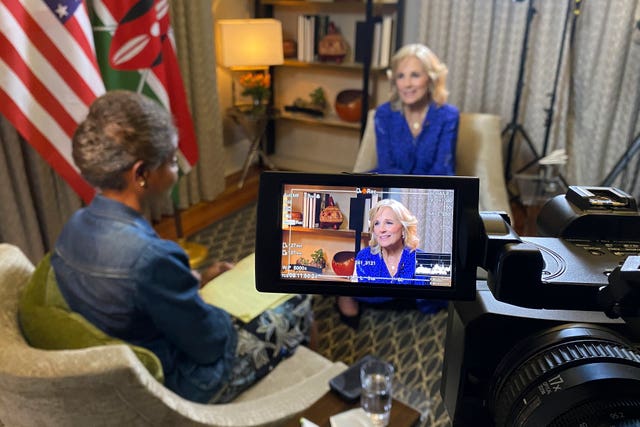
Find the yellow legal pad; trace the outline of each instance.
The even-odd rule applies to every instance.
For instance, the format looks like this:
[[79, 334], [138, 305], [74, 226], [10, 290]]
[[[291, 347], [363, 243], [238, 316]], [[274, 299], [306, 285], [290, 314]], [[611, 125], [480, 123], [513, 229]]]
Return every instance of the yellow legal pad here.
[[289, 294], [263, 293], [258, 292], [255, 287], [255, 254], [251, 254], [238, 262], [234, 268], [213, 279], [201, 289], [202, 298], [208, 303], [224, 309], [232, 315], [244, 322], [249, 322], [266, 310], [276, 307], [293, 296]]

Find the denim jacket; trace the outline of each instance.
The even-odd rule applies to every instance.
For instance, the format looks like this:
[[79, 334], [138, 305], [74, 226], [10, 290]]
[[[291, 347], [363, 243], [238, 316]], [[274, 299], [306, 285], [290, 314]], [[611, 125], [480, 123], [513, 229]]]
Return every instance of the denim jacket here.
[[191, 272], [187, 255], [176, 242], [161, 239], [142, 215], [122, 203], [97, 195], [89, 206], [76, 212], [65, 226], [55, 246], [51, 261], [61, 292], [72, 310], [78, 312], [107, 334], [153, 351], [161, 361], [165, 377], [165, 385], [181, 396], [199, 402], [207, 402], [220, 388], [229, 375], [235, 352], [237, 337], [228, 313], [203, 301], [198, 293], [199, 283]]

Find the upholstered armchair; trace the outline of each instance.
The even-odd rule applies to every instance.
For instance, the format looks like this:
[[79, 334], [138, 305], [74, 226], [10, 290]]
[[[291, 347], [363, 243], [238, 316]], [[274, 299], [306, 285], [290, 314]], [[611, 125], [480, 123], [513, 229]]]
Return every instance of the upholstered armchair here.
[[34, 271], [34, 266], [16, 246], [0, 242], [0, 426], [277, 426], [309, 406], [329, 390], [328, 380], [347, 368], [342, 362], [334, 363], [305, 347], [299, 347], [294, 355], [280, 363], [271, 373], [231, 403], [211, 405], [193, 403], [178, 396], [166, 388], [151, 375], [129, 346], [122, 344], [104, 345], [72, 350], [42, 350], [31, 347], [24, 339], [18, 320], [18, 301]]
[[[476, 176], [480, 178], [479, 211], [503, 211], [511, 216], [511, 212], [506, 185], [504, 178], [504, 165], [502, 159], [502, 144], [500, 132], [500, 119], [497, 115], [474, 113], [461, 113], [460, 120], [456, 156], [456, 174], [466, 176]], [[370, 110], [368, 114], [367, 123], [353, 170], [355, 172], [363, 172], [373, 169], [377, 164], [374, 117], [376, 110]]]

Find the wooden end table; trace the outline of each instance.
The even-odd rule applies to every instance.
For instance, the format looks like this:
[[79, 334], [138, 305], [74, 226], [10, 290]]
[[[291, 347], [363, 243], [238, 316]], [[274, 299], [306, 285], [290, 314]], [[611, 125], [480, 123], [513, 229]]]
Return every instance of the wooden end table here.
[[[330, 427], [330, 417], [336, 414], [355, 408], [359, 407], [359, 402], [351, 403], [344, 401], [333, 392], [328, 391], [310, 407], [298, 414], [284, 425], [287, 427], [300, 427], [300, 418], [303, 417], [321, 427]], [[396, 427], [415, 427], [420, 419], [420, 412], [393, 398], [389, 426]]]

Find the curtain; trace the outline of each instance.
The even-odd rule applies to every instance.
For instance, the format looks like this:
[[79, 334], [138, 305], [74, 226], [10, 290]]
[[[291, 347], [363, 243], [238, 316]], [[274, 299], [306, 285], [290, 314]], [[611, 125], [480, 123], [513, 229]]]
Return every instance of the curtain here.
[[[451, 92], [449, 102], [459, 107], [461, 111], [494, 113], [501, 116], [505, 132], [503, 144], [507, 150], [511, 138], [514, 156], [510, 170], [517, 171], [538, 157], [556, 148], [566, 148], [569, 158], [563, 174], [570, 185], [599, 185], [640, 131], [640, 92], [637, 85], [640, 80], [640, 28], [636, 27], [640, 16], [640, 0], [585, 0], [581, 1], [537, 0], [515, 1], [423, 0], [418, 19], [418, 40], [428, 45], [449, 67], [448, 87]], [[636, 196], [640, 196], [640, 185], [633, 178], [638, 176], [638, 162], [632, 162], [614, 184]], [[520, 101], [516, 104], [516, 89], [523, 57], [523, 84]], [[525, 55], [522, 55], [527, 21], [530, 23]], [[573, 9], [576, 2], [581, 4], [580, 14], [574, 15]], [[556, 96], [552, 111], [550, 100], [555, 88]], [[558, 84], [554, 85], [559, 63]], [[530, 145], [523, 136], [529, 136]]]
[[200, 155], [198, 163], [190, 174], [180, 181], [180, 208], [185, 208], [202, 200], [212, 201], [224, 188], [224, 151], [222, 117], [218, 98], [212, 8], [212, 0], [191, 0], [187, 1], [173, 0], [171, 4], [172, 10], [172, 24], [175, 36], [176, 47], [185, 86], [194, 119]]
[[434, 253], [451, 253], [452, 249], [453, 223], [454, 213], [453, 209], [454, 205], [453, 190], [425, 190], [415, 189], [408, 193], [402, 193], [399, 200], [415, 215], [418, 221], [418, 236], [420, 240], [419, 248], [427, 252]]
[[[184, 208], [204, 200], [213, 200], [224, 188], [224, 153], [222, 133], [222, 122], [217, 93], [211, 0], [191, 0], [187, 2], [172, 0], [172, 23], [179, 60], [194, 121], [200, 154], [198, 163], [188, 175], [181, 177], [179, 184], [179, 208]], [[4, 184], [0, 186], [0, 241], [18, 245], [34, 263], [51, 249], [64, 224], [73, 212], [81, 206], [80, 200], [70, 188], [18, 134], [5, 118], [0, 115], [0, 178]], [[171, 214], [173, 210], [172, 202], [168, 197], [165, 202], [153, 207], [147, 215], [152, 219], [157, 219], [163, 214]]]
[[17, 246], [35, 263], [48, 250], [71, 213], [80, 207], [80, 199], [72, 189], [45, 163], [34, 149], [18, 136], [17, 132], [4, 117], [0, 115], [0, 190], [0, 242], [8, 242]]

